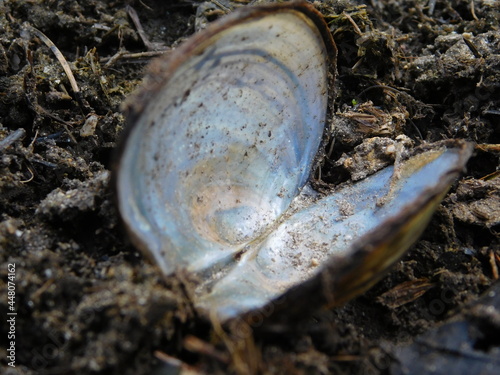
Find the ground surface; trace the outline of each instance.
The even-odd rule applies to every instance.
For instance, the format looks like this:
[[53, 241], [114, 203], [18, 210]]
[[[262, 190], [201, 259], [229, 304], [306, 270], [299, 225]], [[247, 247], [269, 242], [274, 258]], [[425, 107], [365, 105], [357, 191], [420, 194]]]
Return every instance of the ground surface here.
[[[8, 264], [15, 264], [16, 300], [16, 368], [7, 368], [5, 357], [0, 360], [7, 374], [150, 374], [160, 363], [171, 363], [171, 372], [353, 374], [409, 373], [425, 348], [438, 362], [440, 373], [449, 373], [449, 353], [490, 370], [498, 354], [500, 326], [498, 291], [473, 307], [466, 307], [497, 280], [500, 257], [500, 180], [498, 176], [500, 132], [500, 5], [496, 0], [314, 2], [329, 22], [339, 49], [335, 123], [336, 145], [322, 169], [321, 181], [334, 185], [360, 175], [343, 160], [364, 154], [370, 146], [404, 134], [415, 144], [451, 138], [465, 138], [478, 144], [464, 176], [452, 188], [421, 239], [376, 287], [342, 308], [304, 317], [300, 324], [282, 327], [274, 333], [258, 332], [240, 341], [207, 323], [193, 311], [184, 291], [188, 276], [166, 279], [126, 241], [114, 208], [109, 182], [113, 150], [125, 123], [119, 105], [140, 82], [146, 64], [157, 49], [173, 48], [200, 27], [245, 1], [203, 3], [195, 1], [12, 0], [0, 2], [0, 229], [1, 291], [7, 291]], [[79, 94], [44, 39], [31, 26], [44, 33], [62, 53], [74, 73]], [[448, 328], [432, 330], [459, 312], [454, 327], [467, 327], [470, 336]], [[132, 20], [134, 9], [151, 44], [143, 43]], [[445, 343], [459, 340], [470, 348], [448, 348]], [[8, 309], [7, 298], [1, 297], [2, 312]], [[0, 335], [6, 338], [8, 326], [2, 323]], [[453, 335], [447, 342], [441, 331]]]

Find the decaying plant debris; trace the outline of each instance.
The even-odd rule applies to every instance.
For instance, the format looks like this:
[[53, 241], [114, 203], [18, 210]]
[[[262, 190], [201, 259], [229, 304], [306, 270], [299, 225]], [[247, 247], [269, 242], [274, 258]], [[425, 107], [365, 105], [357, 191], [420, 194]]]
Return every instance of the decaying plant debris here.
[[[330, 120], [336, 131], [334, 143], [316, 175], [318, 187], [359, 178], [391, 160], [399, 149], [446, 138], [466, 138], [478, 144], [463, 179], [456, 183], [422, 238], [388, 276], [365, 295], [340, 308], [307, 317], [293, 325], [259, 327], [235, 326], [231, 332], [200, 317], [189, 302], [191, 275], [180, 274], [167, 280], [124, 239], [108, 187], [113, 150], [125, 122], [119, 106], [140, 81], [146, 64], [154, 56], [167, 52], [200, 27], [249, 1], [76, 1], [8, 0], [0, 3], [0, 233], [2, 290], [6, 290], [7, 263], [16, 263], [16, 368], [3, 367], [14, 374], [99, 374], [122, 373], [148, 374], [161, 365], [186, 373], [313, 373], [366, 374], [399, 373], [402, 348], [427, 331], [438, 342], [432, 330], [461, 310], [479, 326], [490, 326], [479, 345], [486, 365], [498, 348], [499, 317], [498, 298], [486, 303], [485, 308], [465, 308], [499, 278], [500, 256], [500, 194], [498, 169], [500, 134], [500, 6], [492, 0], [411, 1], [319, 1], [313, 2], [328, 20], [339, 49], [336, 116]], [[62, 66], [65, 59], [74, 77], [74, 83]], [[381, 152], [391, 144], [396, 153]], [[7, 337], [7, 327], [2, 325], [1, 336]], [[54, 46], [64, 58], [55, 56]], [[364, 164], [362, 154], [371, 158]]]

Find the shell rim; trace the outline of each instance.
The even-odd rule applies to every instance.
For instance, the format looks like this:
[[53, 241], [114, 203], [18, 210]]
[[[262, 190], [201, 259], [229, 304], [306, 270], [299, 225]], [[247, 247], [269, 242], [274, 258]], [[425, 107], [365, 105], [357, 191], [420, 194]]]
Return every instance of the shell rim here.
[[[412, 205], [407, 205], [395, 216], [387, 220], [382, 224], [363, 236], [353, 244], [346, 255], [329, 257], [323, 265], [321, 271], [307, 280], [293, 287], [261, 307], [244, 313], [240, 316], [235, 318], [229, 318], [225, 323], [229, 325], [244, 322], [252, 326], [257, 316], [260, 320], [264, 315], [266, 323], [254, 329], [265, 331], [277, 323], [281, 324], [287, 321], [299, 321], [322, 308], [338, 307], [365, 292], [388, 273], [393, 265], [406, 254], [411, 245], [401, 252], [393, 254], [391, 258], [386, 261], [371, 264], [363, 270], [372, 272], [374, 276], [365, 278], [358, 281], [353, 272], [358, 272], [368, 256], [378, 249], [385, 243], [391, 242], [408, 222], [416, 218], [418, 213], [422, 208], [434, 203], [439, 204], [441, 200], [447, 193], [451, 184], [464, 172], [465, 166], [474, 150], [474, 144], [468, 141], [457, 139], [421, 145], [413, 150], [410, 157], [436, 148], [456, 149], [459, 159], [454, 167], [440, 179], [437, 185], [424, 191], [417, 201]], [[417, 240], [428, 226], [427, 222], [417, 234]], [[301, 301], [298, 307], [291, 301]], [[429, 216], [429, 222], [434, 212]]]

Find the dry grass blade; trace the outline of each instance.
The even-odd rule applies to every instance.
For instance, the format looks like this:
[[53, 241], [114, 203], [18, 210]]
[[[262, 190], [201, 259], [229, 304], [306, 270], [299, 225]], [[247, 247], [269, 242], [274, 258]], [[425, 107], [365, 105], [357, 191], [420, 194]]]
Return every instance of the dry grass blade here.
[[46, 46], [50, 48], [61, 65], [64, 71], [67, 76], [73, 91], [76, 94], [80, 92], [79, 88], [69, 65], [67, 61], [61, 52], [49, 38], [43, 33], [41, 31], [30, 25], [27, 25], [28, 30], [37, 36]]
[[494, 280], [498, 280], [499, 278], [499, 274], [498, 265], [497, 267], [498, 256], [491, 250], [490, 249], [489, 256], [489, 260], [492, 271], [492, 276]]
[[391, 308], [395, 308], [411, 302], [417, 299], [427, 292], [427, 291], [435, 286], [435, 285], [425, 278], [404, 282], [400, 284], [388, 291], [384, 293], [377, 298], [378, 302]]
[[201, 354], [206, 355], [215, 359], [220, 362], [225, 363], [229, 363], [229, 357], [224, 353], [219, 351], [212, 345], [192, 335], [187, 335], [184, 340], [184, 347], [188, 350], [192, 352]]

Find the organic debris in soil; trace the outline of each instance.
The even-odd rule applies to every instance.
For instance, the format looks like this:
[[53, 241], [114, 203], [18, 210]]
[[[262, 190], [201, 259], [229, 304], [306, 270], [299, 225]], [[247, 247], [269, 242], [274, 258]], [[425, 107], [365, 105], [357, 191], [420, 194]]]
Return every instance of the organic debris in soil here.
[[[7, 290], [7, 264], [16, 264], [16, 363], [15, 374], [73, 373], [86, 374], [149, 374], [159, 365], [184, 373], [350, 373], [377, 374], [400, 371], [391, 366], [396, 355], [405, 366], [415, 353], [416, 344], [403, 354], [390, 351], [399, 344], [418, 342], [418, 335], [436, 326], [486, 290], [498, 277], [500, 251], [498, 213], [499, 120], [500, 112], [499, 2], [458, 0], [439, 2], [381, 0], [376, 2], [314, 1], [329, 23], [339, 48], [336, 116], [329, 121], [337, 125], [335, 141], [323, 164], [320, 175], [324, 183], [333, 184], [358, 178], [392, 157], [378, 152], [383, 145], [416, 144], [449, 138], [466, 138], [480, 145], [469, 164], [465, 177], [453, 186], [422, 238], [382, 282], [342, 308], [322, 312], [289, 326], [276, 326], [266, 332], [227, 331], [198, 315], [189, 301], [190, 275], [179, 274], [166, 279], [128, 243], [121, 231], [109, 186], [113, 150], [125, 123], [118, 107], [141, 80], [146, 62], [175, 46], [198, 29], [236, 7], [245, 6], [246, 1], [104, 1], [100, 0], [60, 1], [6, 0], [0, 4], [0, 226], [1, 290]], [[50, 46], [32, 28], [44, 34], [61, 53], [73, 73], [78, 93]], [[482, 330], [480, 344], [491, 343], [493, 331]], [[369, 163], [362, 162], [366, 153], [377, 156]], [[0, 336], [7, 337], [7, 325], [1, 325]], [[4, 373], [11, 371], [3, 358]], [[442, 335], [434, 339], [442, 346]], [[0, 304], [7, 310], [5, 298]]]

